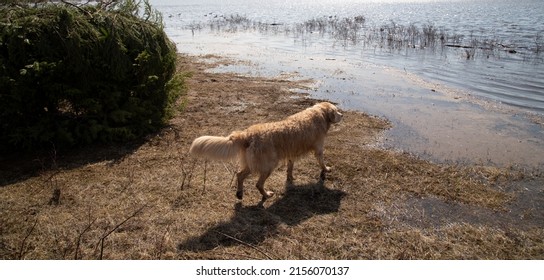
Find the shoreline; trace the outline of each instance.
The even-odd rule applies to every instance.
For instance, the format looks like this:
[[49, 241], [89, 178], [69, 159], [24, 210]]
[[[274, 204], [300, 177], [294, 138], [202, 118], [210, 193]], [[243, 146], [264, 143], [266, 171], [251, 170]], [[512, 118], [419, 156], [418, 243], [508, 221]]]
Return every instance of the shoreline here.
[[438, 82], [429, 80], [407, 71], [370, 63], [363, 60], [350, 61], [346, 59], [309, 52], [296, 53], [276, 48], [271, 41], [272, 47], [266, 47], [267, 43], [252, 43], [242, 44], [237, 41], [244, 41], [242, 35], [234, 34], [226, 38], [206, 37], [184, 42], [183, 50], [192, 55], [205, 55], [210, 53], [231, 59], [240, 63], [220, 66], [215, 70], [221, 73], [237, 73], [250, 76], [273, 77], [287, 77], [294, 81], [298, 79], [310, 79], [314, 84], [313, 88], [300, 91], [316, 98], [329, 99], [338, 103], [345, 108], [366, 112], [389, 119], [395, 126], [385, 134], [383, 147], [402, 150], [436, 162], [479, 164], [491, 164], [504, 167], [513, 166], [544, 170], [544, 120], [542, 116], [523, 112], [513, 107], [477, 97], [470, 92], [448, 86]]
[[[385, 119], [352, 110], [345, 110], [343, 121], [331, 127], [325, 142], [325, 160], [334, 169], [323, 183], [319, 182], [319, 168], [311, 154], [295, 162], [294, 185], [285, 185], [285, 166], [280, 166], [266, 182], [267, 188], [277, 193], [261, 207], [257, 207], [260, 196], [255, 188], [256, 176], [248, 178], [244, 200], [237, 200], [232, 179], [237, 168], [236, 162], [204, 162], [187, 154], [191, 141], [201, 135], [224, 135], [258, 122], [278, 120], [312, 105], [318, 100], [290, 91], [294, 89], [307, 89], [307, 83], [288, 79], [246, 76], [232, 73], [213, 73], [213, 67], [235, 63], [230, 59], [213, 55], [197, 57], [181, 55], [179, 71], [191, 73], [184, 111], [176, 114], [168, 127], [136, 144], [107, 147], [92, 147], [71, 153], [62, 153], [36, 158], [0, 162], [1, 181], [0, 194], [0, 223], [5, 226], [0, 236], [0, 256], [5, 259], [261, 259], [269, 257], [275, 259], [541, 259], [543, 250], [542, 193], [527, 184], [541, 186], [542, 178], [519, 170], [480, 165], [465, 166], [431, 163], [408, 154], [375, 147], [378, 136], [391, 125]], [[49, 203], [56, 193], [60, 193], [57, 203]]]

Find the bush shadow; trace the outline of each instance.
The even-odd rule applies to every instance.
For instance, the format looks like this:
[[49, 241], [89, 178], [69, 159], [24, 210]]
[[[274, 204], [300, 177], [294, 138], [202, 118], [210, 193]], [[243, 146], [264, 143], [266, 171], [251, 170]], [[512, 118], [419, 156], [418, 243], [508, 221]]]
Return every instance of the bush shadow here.
[[261, 205], [243, 206], [241, 202], [235, 203], [235, 214], [229, 221], [220, 223], [208, 230], [200, 236], [190, 238], [178, 245], [178, 250], [197, 252], [207, 251], [222, 246], [244, 245], [249, 246], [258, 245], [270, 237], [281, 234], [282, 225], [295, 226], [315, 216], [338, 212], [342, 200], [346, 193], [340, 190], [330, 189], [324, 186], [322, 181], [317, 183], [296, 186], [287, 185], [286, 190], [282, 197], [274, 201], [269, 207], [265, 208]]
[[109, 144], [111, 145], [99, 144], [90, 145], [83, 147], [78, 147], [63, 149], [51, 148], [33, 152], [18, 152], [4, 153], [0, 155], [0, 187], [20, 182], [40, 175], [45, 172], [58, 172], [80, 167], [88, 164], [103, 161], [110, 161], [112, 165], [121, 162], [123, 159], [132, 154], [148, 141], [150, 136], [127, 143]]

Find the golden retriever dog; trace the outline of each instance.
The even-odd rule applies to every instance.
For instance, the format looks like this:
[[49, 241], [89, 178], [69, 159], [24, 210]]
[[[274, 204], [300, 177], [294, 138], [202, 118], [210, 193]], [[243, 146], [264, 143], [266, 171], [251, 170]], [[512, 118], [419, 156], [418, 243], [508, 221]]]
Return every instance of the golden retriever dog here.
[[287, 160], [287, 181], [292, 183], [293, 177], [292, 172], [295, 159], [313, 150], [321, 169], [321, 179], [325, 180], [325, 173], [330, 172], [331, 168], [326, 166], [323, 158], [324, 144], [325, 137], [332, 123], [337, 123], [341, 121], [343, 116], [335, 106], [328, 102], [322, 102], [288, 117], [282, 121], [258, 124], [251, 126], [245, 130], [232, 132], [229, 136], [224, 137], [210, 136], [203, 136], [194, 140], [190, 148], [190, 154], [208, 159], [224, 160], [238, 157], [240, 164], [240, 169], [237, 173], [237, 190], [236, 195], [239, 200], [243, 198], [243, 183], [247, 176], [253, 173], [258, 173], [259, 177], [256, 186], [261, 194], [263, 202], [275, 194], [271, 191], [266, 191], [263, 184], [281, 160]]

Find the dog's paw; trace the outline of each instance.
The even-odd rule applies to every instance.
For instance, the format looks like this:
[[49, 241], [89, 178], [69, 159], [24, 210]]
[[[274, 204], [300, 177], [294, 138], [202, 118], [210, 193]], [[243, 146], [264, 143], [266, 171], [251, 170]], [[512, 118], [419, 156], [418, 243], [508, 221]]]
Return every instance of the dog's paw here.
[[265, 200], [272, 197], [273, 195], [274, 197], [274, 192], [270, 191], [266, 191], [266, 195], [263, 195], [262, 200], [262, 201], [266, 201]]
[[236, 193], [236, 197], [241, 200], [243, 197], [243, 191], [237, 191]]

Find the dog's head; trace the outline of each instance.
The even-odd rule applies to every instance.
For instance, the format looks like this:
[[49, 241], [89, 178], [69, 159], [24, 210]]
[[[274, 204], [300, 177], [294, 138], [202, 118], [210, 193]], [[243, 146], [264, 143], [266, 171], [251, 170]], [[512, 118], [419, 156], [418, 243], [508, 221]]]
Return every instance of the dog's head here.
[[326, 115], [329, 122], [332, 123], [337, 123], [341, 121], [343, 117], [342, 113], [340, 113], [340, 112], [336, 106], [328, 102], [322, 102], [315, 105], [324, 111]]

